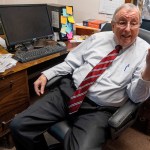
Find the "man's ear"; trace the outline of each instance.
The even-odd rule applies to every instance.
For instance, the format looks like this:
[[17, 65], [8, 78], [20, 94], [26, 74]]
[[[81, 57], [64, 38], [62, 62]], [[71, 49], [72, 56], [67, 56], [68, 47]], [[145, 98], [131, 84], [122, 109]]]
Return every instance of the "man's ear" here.
[[115, 25], [113, 24], [115, 23], [111, 21], [112, 30], [114, 33], [114, 27]]

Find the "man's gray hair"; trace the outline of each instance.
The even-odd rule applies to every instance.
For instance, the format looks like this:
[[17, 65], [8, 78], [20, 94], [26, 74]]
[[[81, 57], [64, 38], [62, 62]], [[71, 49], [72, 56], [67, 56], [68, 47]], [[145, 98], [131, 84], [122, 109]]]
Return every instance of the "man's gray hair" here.
[[138, 7], [131, 3], [126, 3], [122, 5], [116, 9], [114, 13], [112, 18], [112, 22], [113, 22], [117, 21], [115, 20], [116, 18], [116, 14], [123, 8], [125, 8], [131, 10], [136, 9], [137, 11], [138, 13], [139, 11], [139, 19], [141, 19], [141, 13]]

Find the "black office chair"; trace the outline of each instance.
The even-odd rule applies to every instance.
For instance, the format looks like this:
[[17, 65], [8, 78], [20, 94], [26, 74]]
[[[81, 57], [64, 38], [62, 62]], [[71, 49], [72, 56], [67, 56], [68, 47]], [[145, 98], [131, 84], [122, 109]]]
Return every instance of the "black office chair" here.
[[106, 24], [102, 27], [101, 32], [106, 31], [112, 31], [112, 28], [111, 23], [104, 23]]
[[[130, 100], [129, 100], [121, 107], [110, 117], [108, 121], [110, 134], [110, 138], [113, 139], [117, 138], [120, 134], [125, 129], [133, 124], [136, 119], [137, 115], [138, 108], [141, 104], [140, 103], [136, 104], [134, 103]], [[66, 134], [70, 128], [71, 126], [68, 120], [64, 120], [64, 121], [59, 122], [55, 124], [48, 129], [48, 133], [49, 133], [57, 139], [57, 140], [61, 142], [53, 145], [51, 145], [49, 146], [49, 150], [59, 150], [60, 147], [62, 149], [62, 145], [64, 138]], [[54, 85], [60, 82], [61, 78], [63, 78], [63, 76], [58, 76], [52, 79], [48, 82], [46, 87], [49, 88], [56, 86]]]
[[142, 19], [142, 23], [140, 27], [141, 28], [146, 29], [144, 30], [149, 30], [150, 32], [150, 20], [144, 19]]
[[[114, 139], [118, 137], [121, 133], [123, 131], [134, 123], [138, 115], [138, 111], [141, 104], [141, 103], [136, 104], [134, 103], [130, 100], [129, 100], [121, 107], [110, 117], [108, 121], [110, 134], [110, 138]], [[70, 125], [68, 121], [66, 120], [65, 120], [55, 124], [48, 129], [48, 133], [49, 133], [57, 139], [57, 140], [61, 142], [53, 145], [50, 145], [49, 148], [51, 150], [57, 150], [61, 149], [62, 150], [62, 143], [66, 134], [70, 128]], [[150, 43], [150, 31], [144, 30], [145, 29], [140, 29], [140, 31], [139, 36], [145, 40], [149, 43]], [[49, 81], [47, 84], [47, 88], [53, 87], [62, 77], [63, 76], [57, 76]], [[111, 27], [110, 24], [107, 24], [107, 27]]]

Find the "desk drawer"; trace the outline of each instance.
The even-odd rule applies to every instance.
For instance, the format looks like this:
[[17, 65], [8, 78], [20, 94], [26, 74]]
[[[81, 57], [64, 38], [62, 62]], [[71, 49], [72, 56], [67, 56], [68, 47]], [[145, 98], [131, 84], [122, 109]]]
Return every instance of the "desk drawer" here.
[[29, 106], [29, 94], [28, 85], [27, 74], [26, 70], [25, 70], [18, 72], [0, 79], [0, 134], [2, 131], [7, 129], [6, 126], [8, 126], [8, 125], [13, 117], [18, 113], [22, 111]]

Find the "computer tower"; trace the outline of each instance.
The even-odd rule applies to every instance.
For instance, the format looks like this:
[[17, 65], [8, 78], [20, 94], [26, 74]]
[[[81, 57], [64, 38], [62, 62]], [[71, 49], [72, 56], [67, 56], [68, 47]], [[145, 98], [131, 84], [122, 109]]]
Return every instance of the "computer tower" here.
[[[49, 4], [47, 5], [50, 18], [51, 18], [53, 30], [54, 32], [55, 33], [55, 32], [59, 34], [55, 34], [58, 35], [59, 36], [59, 40], [63, 41], [67, 41], [68, 39], [67, 33], [66, 35], [61, 33], [62, 25], [61, 20], [61, 16], [65, 15], [63, 13], [63, 9], [66, 9], [66, 5], [54, 4]], [[73, 31], [73, 23], [72, 25], [72, 33]], [[72, 7], [72, 11], [73, 10], [73, 6], [68, 6], [71, 7]]]

